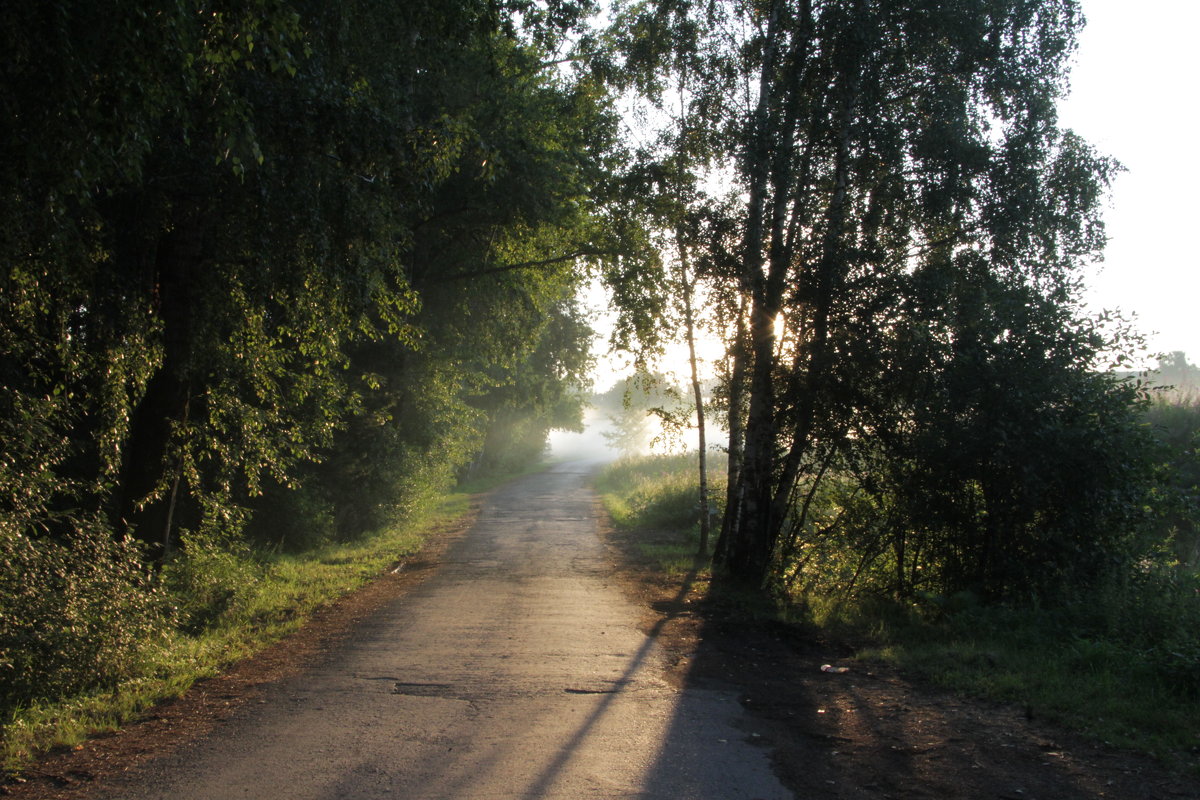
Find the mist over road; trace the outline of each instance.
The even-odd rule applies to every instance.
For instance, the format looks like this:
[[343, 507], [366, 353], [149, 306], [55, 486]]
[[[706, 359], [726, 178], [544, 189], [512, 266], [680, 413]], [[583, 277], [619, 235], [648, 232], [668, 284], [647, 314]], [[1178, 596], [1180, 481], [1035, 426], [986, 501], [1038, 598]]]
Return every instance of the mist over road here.
[[526, 798], [658, 798], [676, 800], [782, 800], [791, 796], [770, 773], [768, 751], [752, 744], [752, 726], [731, 694], [706, 690], [677, 690], [664, 682], [657, 645], [637, 628], [640, 610], [621, 593], [598, 535], [586, 465], [574, 462], [520, 480], [491, 494], [475, 526], [451, 546], [436, 574], [365, 621], [347, 643], [317, 667], [273, 687], [262, 704], [246, 707], [207, 739], [128, 774], [108, 795], [127, 799], [218, 800], [240, 798], [460, 800]]

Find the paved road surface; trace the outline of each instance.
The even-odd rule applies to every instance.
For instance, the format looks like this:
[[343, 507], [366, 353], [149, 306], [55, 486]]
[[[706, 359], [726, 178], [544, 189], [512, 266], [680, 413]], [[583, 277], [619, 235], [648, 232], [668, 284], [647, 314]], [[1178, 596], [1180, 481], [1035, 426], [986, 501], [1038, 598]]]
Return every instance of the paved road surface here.
[[127, 800], [228, 800], [232, 798], [463, 800], [646, 798], [678, 800], [784, 800], [791, 797], [770, 772], [768, 751], [754, 745], [753, 729], [731, 694], [704, 690], [676, 691], [663, 681], [655, 643], [638, 630], [639, 609], [615, 585], [597, 533], [585, 466], [568, 464], [521, 480], [492, 494], [474, 528], [451, 548], [437, 574], [375, 615], [326, 663], [272, 689], [264, 704], [247, 707], [208, 739], [136, 771], [111, 789], [111, 797]]

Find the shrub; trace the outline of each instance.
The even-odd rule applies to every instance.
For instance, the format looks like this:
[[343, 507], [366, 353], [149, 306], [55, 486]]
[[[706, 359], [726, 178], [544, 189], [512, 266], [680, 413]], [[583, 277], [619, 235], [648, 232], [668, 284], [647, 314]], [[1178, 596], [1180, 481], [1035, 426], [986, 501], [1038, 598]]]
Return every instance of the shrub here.
[[1160, 508], [1155, 533], [1160, 542], [1168, 543], [1181, 565], [1194, 568], [1200, 563], [1200, 399], [1194, 393], [1189, 395], [1156, 393], [1155, 399], [1146, 410], [1146, 418], [1163, 448], [1165, 472], [1161, 484], [1159, 503]]
[[17, 707], [39, 700], [110, 686], [136, 673], [168, 630], [163, 594], [149, 582], [138, 548], [131, 540], [115, 540], [103, 525], [77, 525], [69, 542], [33, 538], [10, 526], [0, 525], [0, 709], [6, 718]]
[[212, 531], [183, 532], [180, 543], [181, 547], [163, 567], [163, 581], [176, 613], [177, 626], [186, 633], [195, 634], [210, 626], [223, 615], [234, 613], [248, 599], [250, 591], [262, 574], [262, 568], [254, 561], [250, 548], [239, 539]]

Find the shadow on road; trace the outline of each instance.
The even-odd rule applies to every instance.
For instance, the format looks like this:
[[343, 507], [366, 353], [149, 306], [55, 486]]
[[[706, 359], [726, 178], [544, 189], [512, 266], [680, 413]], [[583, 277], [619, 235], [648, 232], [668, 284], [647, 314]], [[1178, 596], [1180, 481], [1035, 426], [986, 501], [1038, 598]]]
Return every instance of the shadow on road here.
[[[573, 755], [609, 710], [620, 695], [622, 688], [631, 684], [636, 674], [643, 669], [661, 631], [679, 612], [673, 612], [661, 618], [648, 633], [647, 638], [630, 660], [621, 679], [617, 681], [613, 691], [606, 694], [595, 709], [590, 713], [574, 734], [528, 789], [528, 797], [545, 797], [556, 779], [570, 761]], [[688, 597], [698, 573], [694, 570], [688, 574], [675, 598], [675, 603], [680, 604]], [[651, 783], [655, 783], [653, 773], [648, 777]], [[655, 790], [650, 789], [650, 796], [657, 797]], [[663, 794], [667, 798], [673, 795]]]

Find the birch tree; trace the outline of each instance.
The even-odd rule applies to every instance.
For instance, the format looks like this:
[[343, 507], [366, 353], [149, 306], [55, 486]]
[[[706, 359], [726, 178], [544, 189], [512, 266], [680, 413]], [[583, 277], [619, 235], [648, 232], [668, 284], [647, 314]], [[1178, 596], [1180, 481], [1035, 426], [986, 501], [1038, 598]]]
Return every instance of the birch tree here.
[[628, 64], [648, 72], [674, 69], [680, 49], [705, 52], [694, 106], [729, 159], [739, 201], [736, 242], [718, 254], [744, 303], [745, 346], [732, 347], [731, 396], [745, 395], [745, 403], [730, 403], [731, 430], [743, 431], [740, 463], [733, 466], [719, 555], [729, 577], [759, 586], [769, 582], [788, 515], [837, 454], [906, 421], [888, 386], [915, 366], [900, 357], [900, 331], [916, 329], [947, 343], [963, 341], [964, 331], [947, 322], [956, 306], [953, 288], [934, 303], [919, 288], [933, 281], [966, 287], [980, 270], [1005, 287], [1022, 287], [1054, 304], [1069, 305], [1082, 265], [1099, 253], [1104, 237], [1097, 207], [1114, 166], [1056, 122], [1055, 102], [1066, 89], [1066, 67], [1083, 21], [1075, 0], [970, 0], [954, 3], [883, 0], [734, 0], [724, 3], [649, 2], [628, 9]]

